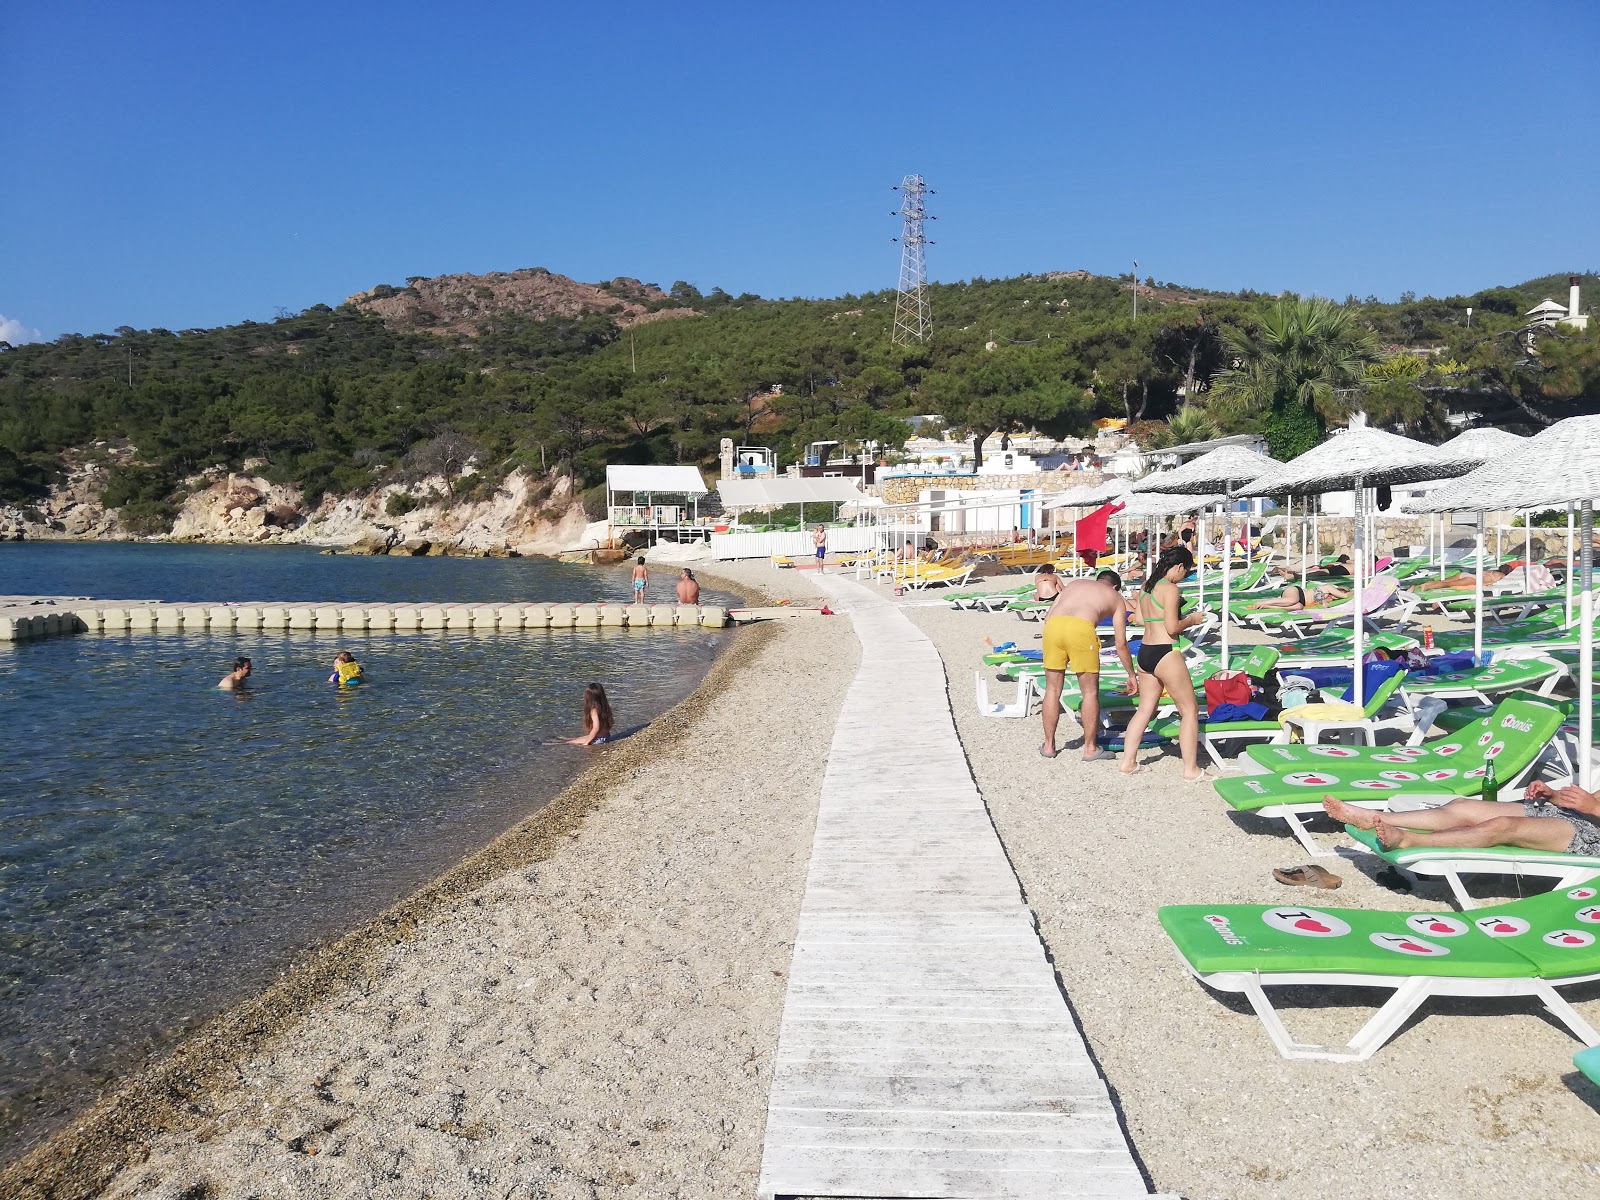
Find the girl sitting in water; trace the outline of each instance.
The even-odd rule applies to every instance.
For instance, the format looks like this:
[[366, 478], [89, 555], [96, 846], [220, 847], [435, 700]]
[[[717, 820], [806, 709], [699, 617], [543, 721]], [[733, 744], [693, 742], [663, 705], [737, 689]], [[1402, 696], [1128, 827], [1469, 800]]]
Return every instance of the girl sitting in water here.
[[354, 660], [353, 655], [347, 651], [340, 651], [333, 661], [334, 671], [327, 681], [342, 686], [359, 686], [363, 681], [362, 667]]
[[566, 739], [567, 744], [586, 746], [604, 744], [610, 740], [613, 727], [613, 716], [604, 687], [595, 681], [585, 687], [584, 698], [584, 714], [585, 732], [583, 736]]

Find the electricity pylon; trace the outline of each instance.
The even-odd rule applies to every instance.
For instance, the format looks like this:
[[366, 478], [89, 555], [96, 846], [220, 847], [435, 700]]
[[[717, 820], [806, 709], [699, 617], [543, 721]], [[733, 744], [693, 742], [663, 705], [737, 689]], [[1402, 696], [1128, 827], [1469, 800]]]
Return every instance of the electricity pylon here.
[[933, 193], [919, 174], [906, 175], [897, 189], [902, 193], [902, 208], [890, 214], [903, 217], [902, 234], [896, 240], [901, 243], [902, 253], [891, 342], [897, 344], [924, 343], [931, 334], [932, 322], [926, 279], [925, 246], [930, 244], [925, 235], [925, 221], [938, 218], [927, 216], [925, 197]]

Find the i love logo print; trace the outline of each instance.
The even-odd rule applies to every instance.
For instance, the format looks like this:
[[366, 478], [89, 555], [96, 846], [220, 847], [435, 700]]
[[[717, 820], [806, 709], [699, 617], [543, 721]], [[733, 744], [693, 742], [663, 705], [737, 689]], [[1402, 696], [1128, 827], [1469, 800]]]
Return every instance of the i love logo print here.
[[1283, 907], [1265, 910], [1261, 919], [1271, 928], [1298, 936], [1326, 938], [1347, 936], [1350, 932], [1350, 926], [1344, 921], [1323, 911]]
[[1463, 748], [1463, 744], [1459, 743], [1451, 743], [1438, 747], [1434, 752], [1440, 756], [1450, 756], [1460, 752]]
[[1401, 747], [1393, 750], [1392, 753], [1397, 756], [1402, 757], [1408, 760], [1413, 760], [1428, 752], [1423, 747]]
[[1319, 745], [1306, 747], [1307, 752], [1320, 756], [1334, 758], [1345, 758], [1356, 757], [1358, 752], [1352, 748], [1336, 746], [1326, 746]]
[[1402, 770], [1386, 770], [1379, 773], [1381, 779], [1399, 782], [1407, 782], [1416, 781], [1421, 778], [1416, 772]]
[[1402, 784], [1386, 779], [1359, 779], [1351, 781], [1350, 786], [1364, 790], [1395, 790], [1400, 788]]
[[1468, 932], [1469, 926], [1459, 918], [1442, 914], [1418, 914], [1407, 917], [1406, 923], [1409, 928], [1420, 934], [1442, 937], [1460, 936]]
[[1284, 782], [1293, 786], [1310, 787], [1326, 787], [1340, 783], [1339, 777], [1324, 772], [1295, 772], [1287, 774], [1283, 777]]
[[1486, 773], [1486, 767], [1480, 766], [1471, 769], [1465, 772], [1463, 778], [1482, 778]]
[[1577, 920], [1592, 924], [1600, 924], [1600, 906], [1591, 905], [1580, 909], [1574, 914]]
[[1397, 753], [1385, 753], [1372, 756], [1372, 761], [1379, 762], [1403, 764], [1413, 761], [1410, 757], [1401, 755]]
[[1446, 955], [1450, 952], [1448, 948], [1419, 937], [1381, 933], [1372, 933], [1369, 938], [1372, 944], [1380, 948], [1397, 953], [1421, 957], [1434, 957]]
[[1499, 938], [1517, 936], [1527, 933], [1530, 928], [1529, 922], [1519, 917], [1511, 916], [1487, 916], [1478, 918], [1474, 923], [1479, 930], [1489, 936]]
[[1491, 730], [1485, 730], [1479, 737], [1476, 743], [1478, 747], [1483, 747], [1488, 745], [1493, 739], [1494, 735]]
[[1202, 919], [1206, 922], [1214, 926], [1224, 926], [1229, 924], [1229, 919], [1218, 914], [1207, 914]]
[[1431, 782], [1440, 782], [1456, 776], [1458, 772], [1452, 768], [1438, 768], [1423, 773], [1422, 779]]
[[1595, 941], [1595, 935], [1586, 931], [1571, 929], [1559, 929], [1545, 934], [1542, 940], [1549, 945], [1560, 948], [1580, 948], [1592, 945]]
[[1503, 751], [1506, 744], [1502, 741], [1497, 741], [1485, 752], [1485, 757], [1491, 759], [1497, 758]]
[[1583, 901], [1594, 899], [1600, 894], [1600, 890], [1592, 887], [1581, 887], [1569, 891], [1566, 895], [1568, 899]]

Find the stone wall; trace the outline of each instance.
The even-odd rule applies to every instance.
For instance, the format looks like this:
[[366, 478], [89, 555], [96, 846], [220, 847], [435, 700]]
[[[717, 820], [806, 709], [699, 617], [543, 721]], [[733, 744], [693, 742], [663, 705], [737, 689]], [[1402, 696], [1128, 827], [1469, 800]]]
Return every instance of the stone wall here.
[[1096, 484], [1108, 477], [1103, 473], [1091, 471], [1043, 471], [1024, 474], [994, 475], [952, 474], [944, 475], [925, 475], [882, 479], [868, 491], [883, 497], [887, 504], [916, 503], [925, 489], [975, 491], [1031, 489], [1043, 493], [1055, 493], [1082, 486]]

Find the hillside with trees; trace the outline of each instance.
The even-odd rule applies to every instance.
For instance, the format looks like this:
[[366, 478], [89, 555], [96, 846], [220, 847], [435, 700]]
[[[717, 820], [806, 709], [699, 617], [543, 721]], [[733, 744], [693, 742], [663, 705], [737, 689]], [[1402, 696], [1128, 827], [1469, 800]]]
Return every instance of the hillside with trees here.
[[[817, 300], [779, 300], [622, 280], [586, 285], [537, 269], [491, 276], [449, 276], [375, 288], [340, 304], [214, 329], [120, 329], [0, 348], [0, 499], [25, 502], [51, 485], [68, 450], [131, 443], [135, 457], [112, 468], [106, 498], [144, 531], [160, 531], [184, 479], [213, 466], [248, 468], [315, 498], [476, 466], [475, 487], [491, 486], [516, 468], [571, 473], [580, 489], [599, 484], [606, 462], [711, 463], [722, 436], [771, 445], [788, 461], [811, 439], [903, 443], [911, 415], [938, 413], [954, 437], [1039, 429], [1055, 435], [1084, 434], [1097, 416], [1128, 418], [1148, 440], [1188, 440], [1221, 432], [1264, 430], [1277, 454], [1304, 448], [1355, 408], [1385, 427], [1426, 437], [1442, 435], [1448, 410], [1475, 411], [1528, 428], [1600, 405], [1600, 329], [1523, 332], [1523, 312], [1547, 296], [1566, 302], [1566, 275], [1444, 299], [1305, 301], [1141, 281], [1138, 318], [1132, 317], [1131, 279], [1062, 272], [932, 286], [935, 334], [927, 346], [891, 346], [892, 291]], [[1588, 299], [1600, 281], [1583, 277]]]

